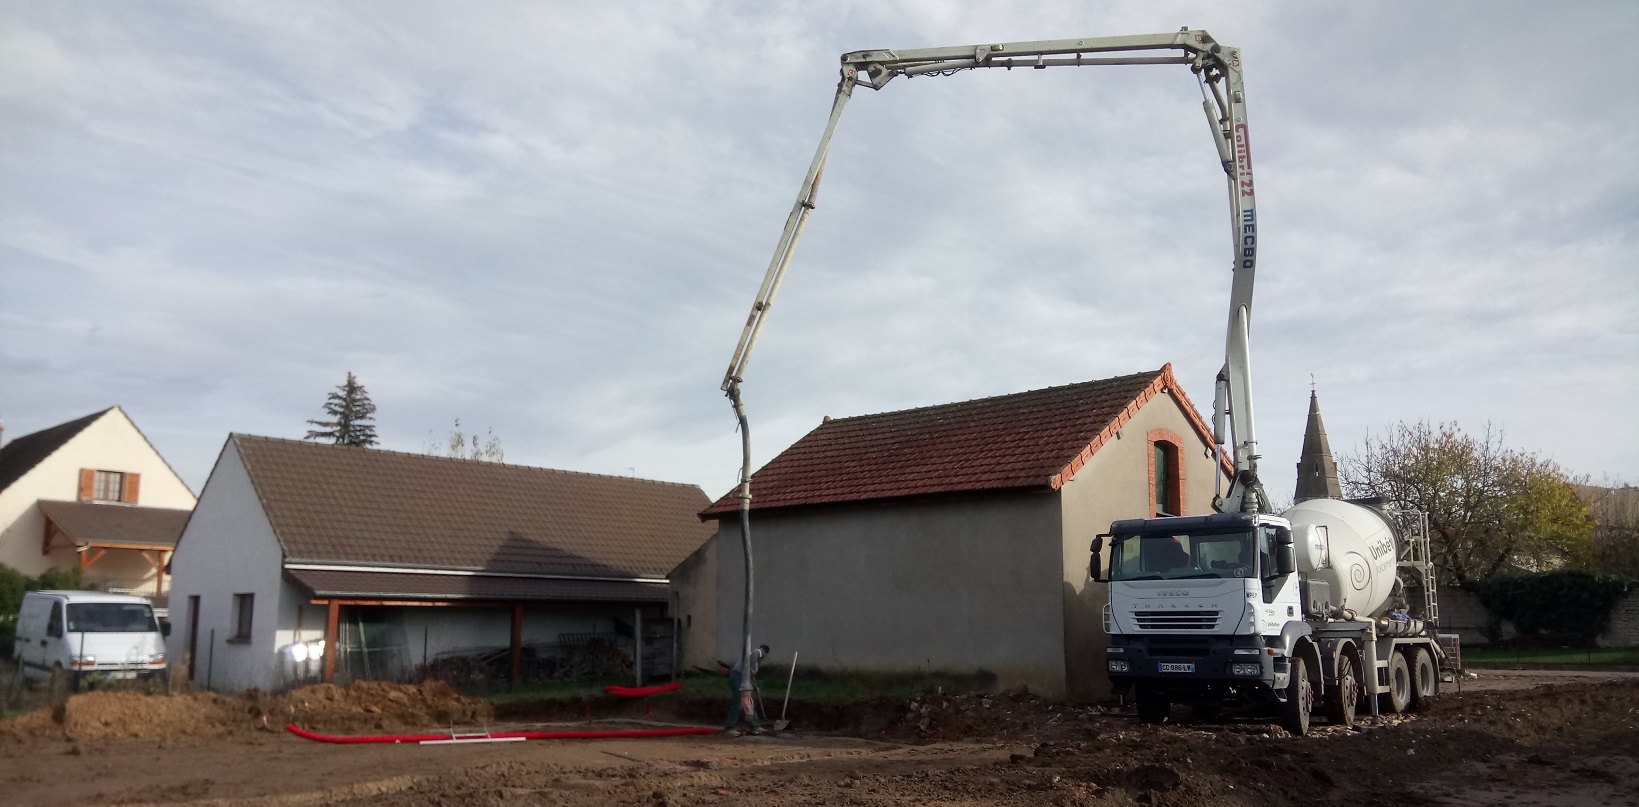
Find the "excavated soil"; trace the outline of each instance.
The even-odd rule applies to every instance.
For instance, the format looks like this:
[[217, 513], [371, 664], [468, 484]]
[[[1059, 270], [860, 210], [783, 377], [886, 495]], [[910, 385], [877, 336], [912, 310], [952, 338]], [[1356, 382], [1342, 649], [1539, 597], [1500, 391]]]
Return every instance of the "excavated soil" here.
[[[277, 697], [149, 696], [94, 693], [73, 698], [57, 714], [35, 713], [0, 723], [0, 755], [0, 802], [21, 805], [141, 804], [362, 805], [740, 805], [791, 807], [798, 805], [1258, 805], [1639, 805], [1639, 677], [1494, 677], [1439, 699], [1427, 710], [1346, 729], [1317, 723], [1313, 736], [1297, 738], [1253, 716], [1194, 723], [1181, 708], [1173, 725], [1144, 726], [1121, 708], [1060, 705], [1024, 693], [939, 695], [912, 701], [877, 700], [843, 705], [790, 704], [796, 732], [767, 737], [570, 741], [442, 746], [328, 746], [256, 729], [265, 715], [337, 732], [435, 728], [463, 718], [487, 719], [477, 703], [443, 687], [313, 687]], [[637, 702], [600, 700], [507, 705], [499, 719], [511, 722], [600, 718], [717, 720], [722, 703], [656, 698]]]
[[273, 697], [254, 689], [235, 699], [207, 692], [157, 695], [126, 691], [96, 691], [72, 696], [57, 706], [40, 709], [0, 723], [0, 740], [66, 739], [79, 741], [205, 737], [230, 735], [259, 729], [278, 730], [289, 721], [323, 732], [367, 732], [478, 724], [489, 719], [490, 709], [480, 701], [465, 696], [440, 681], [411, 686], [362, 681], [342, 688], [322, 683]]

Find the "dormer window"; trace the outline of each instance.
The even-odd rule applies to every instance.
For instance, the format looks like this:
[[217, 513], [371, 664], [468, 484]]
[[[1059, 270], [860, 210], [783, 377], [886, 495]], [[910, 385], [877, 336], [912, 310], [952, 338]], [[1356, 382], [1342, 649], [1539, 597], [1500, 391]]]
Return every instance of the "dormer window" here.
[[139, 474], [115, 471], [88, 469], [82, 469], [80, 474], [78, 498], [83, 501], [111, 502], [133, 504], [137, 503]]

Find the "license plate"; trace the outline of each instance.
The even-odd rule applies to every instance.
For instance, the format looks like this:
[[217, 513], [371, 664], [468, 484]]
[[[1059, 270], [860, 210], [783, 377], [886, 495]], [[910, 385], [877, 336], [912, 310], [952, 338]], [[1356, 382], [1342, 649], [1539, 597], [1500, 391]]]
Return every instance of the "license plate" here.
[[135, 671], [114, 671], [107, 674], [110, 679], [135, 679], [136, 675]]
[[1195, 663], [1159, 663], [1159, 671], [1163, 673], [1191, 673], [1195, 672]]

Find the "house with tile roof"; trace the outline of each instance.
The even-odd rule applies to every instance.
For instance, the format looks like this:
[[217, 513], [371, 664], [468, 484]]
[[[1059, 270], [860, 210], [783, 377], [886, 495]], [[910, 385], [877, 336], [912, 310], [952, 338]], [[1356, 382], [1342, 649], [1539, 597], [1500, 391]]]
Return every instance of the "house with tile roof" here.
[[669, 626], [667, 572], [710, 537], [713, 527], [696, 518], [710, 500], [698, 486], [237, 434], [226, 441], [172, 561], [174, 626], [167, 650], [195, 683], [217, 690], [278, 689], [317, 680], [408, 679], [450, 660], [486, 659], [513, 679], [551, 676], [552, 666], [582, 650], [615, 645], [623, 628], [634, 679], [671, 660], [670, 636], [657, 649], [646, 646], [656, 624]]
[[[1230, 469], [1215, 453], [1211, 433], [1167, 365], [1159, 370], [978, 400], [849, 418], [828, 419], [752, 475], [751, 528], [755, 564], [753, 638], [772, 645], [776, 660], [797, 652], [802, 667], [880, 673], [936, 672], [991, 677], [998, 689], [1020, 686], [1059, 697], [1092, 698], [1107, 694], [1102, 623], [1106, 587], [1089, 579], [1089, 545], [1116, 519], [1206, 513]], [[685, 624], [686, 665], [736, 657], [742, 632], [743, 558], [737, 489], [712, 504], [700, 517], [719, 524], [719, 535], [673, 571], [677, 615]]]
[[192, 492], [120, 407], [116, 406], [13, 439], [0, 446], [0, 563], [31, 577], [51, 569], [80, 569], [86, 587], [151, 597], [159, 610], [166, 607], [169, 588], [164, 569], [196, 499]]

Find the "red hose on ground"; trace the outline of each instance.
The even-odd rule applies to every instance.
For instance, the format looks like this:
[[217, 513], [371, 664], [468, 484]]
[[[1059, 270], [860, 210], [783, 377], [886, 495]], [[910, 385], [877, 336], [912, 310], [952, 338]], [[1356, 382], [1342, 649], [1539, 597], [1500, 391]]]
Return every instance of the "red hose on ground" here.
[[663, 737], [714, 734], [718, 729], [703, 727], [593, 731], [522, 731], [475, 734], [368, 735], [348, 736], [328, 735], [309, 731], [291, 723], [286, 726], [287, 731], [299, 737], [313, 741], [338, 744], [381, 744], [447, 741], [454, 739], [605, 739]]
[[662, 685], [643, 687], [627, 687], [616, 685], [608, 685], [604, 687], [604, 693], [625, 697], [637, 698], [682, 689], [682, 683], [675, 681]]

